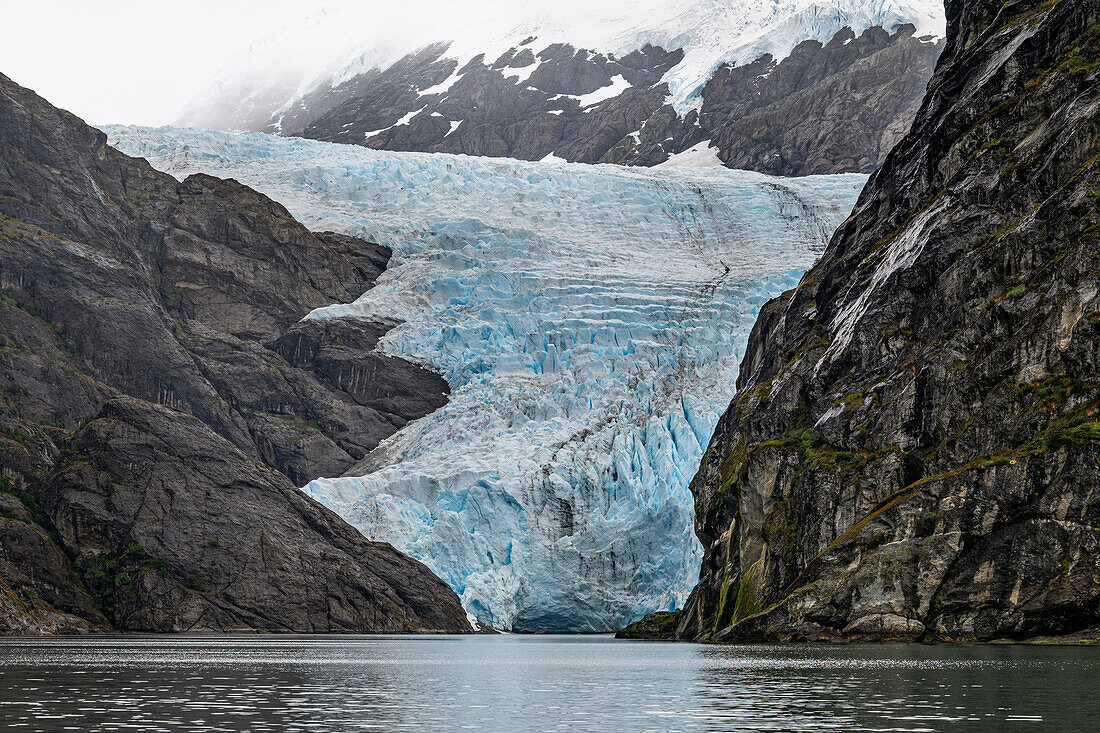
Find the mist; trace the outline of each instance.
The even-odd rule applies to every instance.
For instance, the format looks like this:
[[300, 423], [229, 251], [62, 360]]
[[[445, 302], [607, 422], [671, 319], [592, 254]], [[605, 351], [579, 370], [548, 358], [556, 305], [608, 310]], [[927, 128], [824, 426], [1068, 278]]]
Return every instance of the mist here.
[[548, 7], [556, 17], [593, 17], [593, 21], [639, 4], [639, 0], [616, 0], [602, 4], [569, 0], [534, 9], [531, 4], [490, 0], [455, 2], [424, 0], [396, 3], [373, 0], [188, 0], [173, 2], [138, 0], [109, 0], [93, 3], [76, 0], [57, 0], [39, 3], [6, 3], [4, 14], [8, 32], [0, 49], [0, 72], [92, 123], [165, 124], [178, 120], [188, 104], [215, 86], [218, 81], [243, 71], [293, 85], [314, 76], [345, 57], [373, 47], [381, 63], [429, 41], [448, 40], [463, 28], [502, 34]]

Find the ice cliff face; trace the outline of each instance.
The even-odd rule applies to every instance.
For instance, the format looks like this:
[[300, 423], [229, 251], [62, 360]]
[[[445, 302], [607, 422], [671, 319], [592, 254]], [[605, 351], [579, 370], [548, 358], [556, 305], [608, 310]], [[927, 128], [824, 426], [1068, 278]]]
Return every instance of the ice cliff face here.
[[311, 319], [362, 317], [402, 321], [379, 343], [382, 351], [436, 368], [452, 386], [450, 403], [387, 440], [344, 477], [314, 480], [304, 489], [371, 537], [385, 540], [427, 564], [456, 590], [468, 611], [482, 622], [501, 628], [604, 631], [655, 607], [677, 608], [697, 577], [701, 550], [692, 532], [693, 504], [687, 486], [732, 389], [748, 332], [762, 303], [795, 284], [854, 203], [865, 177], [858, 174], [786, 180], [726, 169], [638, 169], [374, 151], [306, 140], [176, 129], [112, 128], [111, 143], [177, 175], [200, 171], [237, 178], [266, 192], [311, 226], [363, 236], [393, 249], [393, 259], [376, 286], [356, 302], [319, 309]]

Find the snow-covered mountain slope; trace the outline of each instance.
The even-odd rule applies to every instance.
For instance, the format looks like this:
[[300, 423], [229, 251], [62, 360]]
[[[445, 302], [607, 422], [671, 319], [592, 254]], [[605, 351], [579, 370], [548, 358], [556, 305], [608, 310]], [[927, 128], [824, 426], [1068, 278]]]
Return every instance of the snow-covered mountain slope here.
[[[721, 136], [722, 159], [727, 165], [776, 172], [871, 170], [910, 122], [940, 47], [932, 40], [944, 35], [943, 6], [938, 0], [620, 0], [609, 2], [495, 2], [438, 6], [429, 0], [411, 0], [400, 12], [370, 13], [377, 3], [331, 3], [298, 24], [255, 45], [212, 90], [183, 114], [182, 123], [222, 129], [266, 131], [386, 149], [479, 154], [538, 160], [550, 154], [569, 160], [653, 165], [716, 135], [726, 126], [745, 117], [745, 109], [730, 109], [730, 89], [715, 90], [719, 103], [707, 112], [706, 86], [725, 65], [743, 66], [767, 56], [773, 66], [800, 48], [803, 58], [825, 44], [837, 46], [832, 53], [809, 64], [795, 63], [770, 80], [771, 67], [754, 70], [752, 84], [738, 87], [736, 101], [764, 113], [753, 124], [765, 127], [758, 136], [767, 142], [798, 123], [813, 128], [799, 135], [810, 142], [826, 136], [818, 129], [826, 117], [871, 132], [863, 166], [851, 162], [815, 167], [760, 165], [758, 159], [815, 157], [786, 140], [777, 156], [740, 132]], [[829, 115], [797, 98], [781, 111], [765, 108], [799, 92], [829, 106]], [[298, 77], [287, 70], [287, 57], [309, 56]], [[874, 27], [884, 36], [845, 48], [853, 38]], [[885, 41], [900, 28], [908, 29], [889, 44]], [[890, 139], [880, 146], [875, 139], [885, 131]]]
[[110, 128], [111, 144], [178, 176], [199, 171], [236, 178], [279, 200], [309, 226], [364, 236], [394, 249], [393, 260], [374, 288], [357, 301], [315, 311], [310, 318], [368, 317], [400, 320], [379, 348], [438, 370], [453, 387], [450, 403], [384, 442], [346, 477], [318, 479], [304, 489], [370, 536], [387, 541], [428, 565], [457, 591], [468, 611], [483, 622], [502, 628], [607, 631], [655, 608], [678, 606], [697, 577], [701, 550], [692, 532], [693, 504], [687, 486], [724, 405], [731, 399], [739, 361], [757, 310], [768, 298], [794, 285], [851, 207], [865, 179], [861, 174], [784, 179], [721, 168], [647, 169], [387, 152], [296, 139], [179, 129]]
[[[256, 43], [227, 73], [223, 83], [279, 68], [284, 81], [289, 75], [287, 53], [313, 46], [302, 61], [296, 97], [321, 84], [337, 85], [372, 69], [383, 69], [426, 44], [448, 42], [447, 57], [457, 60], [459, 69], [480, 54], [489, 62], [528, 41], [536, 41], [540, 48], [557, 42], [605, 54], [625, 55], [649, 45], [685, 52], [682, 60], [666, 73], [671, 102], [682, 115], [698, 101], [701, 88], [720, 65], [748, 63], [767, 53], [779, 61], [799, 43], [811, 39], [826, 43], [844, 26], [858, 33], [876, 24], [890, 29], [906, 22], [916, 25], [917, 35], [944, 36], [943, 4], [937, 0], [619, 0], [564, 0], [517, 3], [512, 0], [442, 4], [428, 0], [407, 0], [399, 11], [382, 9], [379, 2], [332, 0], [284, 29]], [[218, 101], [209, 96], [194, 103], [196, 110]]]

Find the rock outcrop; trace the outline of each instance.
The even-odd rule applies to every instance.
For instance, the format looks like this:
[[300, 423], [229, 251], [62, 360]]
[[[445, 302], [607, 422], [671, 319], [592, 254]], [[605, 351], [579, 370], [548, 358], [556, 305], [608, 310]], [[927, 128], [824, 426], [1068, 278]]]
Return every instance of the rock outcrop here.
[[819, 262], [794, 290], [765, 306], [753, 332], [739, 378], [739, 393], [720, 422], [694, 483], [698, 535], [707, 549], [700, 582], [676, 623], [679, 638], [978, 640], [1072, 634], [1100, 626], [1100, 323], [1100, 5], [1084, 0], [947, 0], [948, 42], [911, 133], [891, 152]]
[[858, 37], [848, 28], [843, 29], [827, 44], [806, 40], [778, 64], [768, 56], [746, 66], [721, 68], [704, 89], [699, 121], [703, 138], [711, 141], [723, 163], [728, 167], [788, 176], [874, 171], [907, 132], [915, 116], [942, 45], [913, 37], [914, 27], [906, 24], [891, 35], [880, 27], [871, 27]]
[[441, 378], [406, 362], [368, 353], [390, 324], [300, 320], [316, 307], [355, 299], [377, 279], [390, 253], [377, 245], [330, 233], [312, 234], [292, 219], [283, 207], [237, 182], [198, 175], [179, 182], [109, 147], [103, 134], [0, 75], [0, 380], [5, 386], [0, 401], [0, 631], [50, 632], [111, 627], [130, 630], [401, 631], [468, 631], [457, 596], [427, 569], [384, 544], [368, 541], [294, 487], [317, 476], [338, 474], [402, 426], [445, 403], [447, 387]]
[[903, 25], [891, 34], [876, 25], [857, 36], [845, 27], [827, 44], [805, 40], [780, 62], [767, 55], [750, 64], [720, 67], [702, 90], [702, 106], [682, 116], [668, 103], [669, 89], [662, 77], [683, 60], [684, 52], [648, 45], [621, 58], [556, 43], [540, 50], [530, 44], [514, 48], [494, 60], [477, 57], [461, 67], [446, 56], [447, 44], [430, 45], [382, 71], [372, 70], [336, 84], [323, 84], [287, 109], [280, 109], [258, 130], [397, 151], [443, 152], [537, 160], [550, 156], [575, 162], [655, 165], [708, 140], [725, 166], [782, 175], [873, 171], [909, 127], [942, 44], [914, 37], [914, 26]]

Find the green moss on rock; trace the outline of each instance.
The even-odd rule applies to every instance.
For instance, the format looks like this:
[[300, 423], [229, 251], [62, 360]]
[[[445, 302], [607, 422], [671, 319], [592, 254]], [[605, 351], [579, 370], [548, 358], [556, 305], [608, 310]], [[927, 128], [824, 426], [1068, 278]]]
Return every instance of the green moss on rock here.
[[652, 640], [673, 639], [681, 615], [680, 611], [660, 611], [646, 615], [640, 620], [628, 625], [616, 633], [616, 638], [629, 639], [648, 639]]

